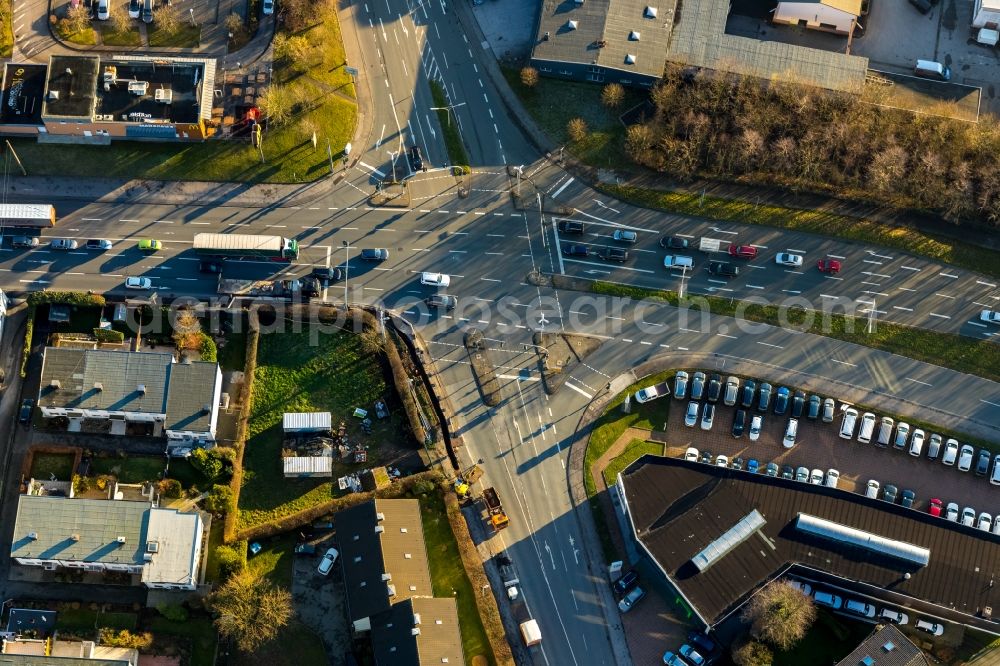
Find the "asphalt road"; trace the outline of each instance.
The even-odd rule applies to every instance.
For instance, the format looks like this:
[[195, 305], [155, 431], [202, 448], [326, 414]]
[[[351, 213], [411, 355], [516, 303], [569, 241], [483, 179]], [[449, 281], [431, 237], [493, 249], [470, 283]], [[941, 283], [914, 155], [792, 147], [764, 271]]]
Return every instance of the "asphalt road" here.
[[[617, 610], [603, 605], [597, 588], [606, 584], [603, 570], [585, 557], [577, 515], [566, 486], [567, 444], [586, 404], [614, 377], [659, 354], [709, 352], [723, 370], [728, 359], [750, 359], [774, 375], [793, 372], [825, 394], [857, 393], [874, 406], [894, 405], [888, 410], [1000, 442], [1000, 386], [938, 367], [812, 335], [715, 316], [697, 316], [671, 308], [535, 287], [523, 281], [533, 269], [672, 288], [679, 278], [664, 272], [658, 240], [664, 234], [712, 237], [760, 246], [762, 255], [729, 284], [712, 283], [701, 269], [687, 279], [688, 291], [746, 297], [829, 299], [845, 305], [873, 299], [878, 318], [980, 337], [991, 332], [970, 322], [979, 307], [997, 307], [1000, 293], [990, 280], [920, 259], [812, 236], [661, 214], [610, 202], [538, 156], [503, 112], [483, 65], [483, 48], [465, 37], [450, 8], [439, 1], [412, 6], [393, 0], [366, 2], [358, 30], [375, 113], [371, 142], [355, 148], [343, 181], [328, 195], [305, 207], [244, 208], [59, 202], [60, 224], [42, 237], [109, 238], [115, 247], [105, 252], [12, 249], [7, 239], [0, 249], [0, 288], [16, 291], [31, 289], [88, 289], [122, 295], [126, 276], [146, 275], [162, 297], [215, 296], [216, 276], [199, 274], [191, 245], [196, 232], [265, 233], [297, 238], [303, 248], [299, 260], [289, 264], [260, 261], [226, 262], [226, 277], [298, 277], [321, 265], [347, 267], [348, 279], [327, 289], [324, 300], [376, 303], [403, 313], [425, 336], [458, 412], [458, 428], [473, 459], [485, 459], [486, 482], [498, 488], [513, 522], [496, 540], [517, 563], [525, 603], [542, 627], [544, 642], [531, 653], [538, 664], [612, 664], [622, 645]], [[561, 257], [553, 218], [511, 208], [507, 165], [523, 164], [525, 179], [590, 226], [584, 240], [594, 248], [610, 245], [609, 232], [621, 226], [637, 229], [640, 239], [624, 267], [598, 260], [582, 263]], [[559, 394], [547, 397], [541, 389], [534, 353], [524, 347], [537, 329], [579, 331], [603, 337], [603, 346], [573, 371]], [[457, 198], [446, 165], [448, 159], [426, 80], [442, 79], [474, 168], [468, 198]], [[504, 386], [505, 402], [493, 410], [482, 405], [461, 344], [463, 330], [471, 325], [484, 329]], [[398, 176], [413, 174], [414, 199], [409, 210], [368, 206], [376, 183], [392, 173], [394, 159]], [[448, 273], [460, 306], [452, 312], [428, 311], [421, 301], [434, 291], [418, 283], [421, 271]], [[807, 270], [790, 274], [773, 264], [775, 251], [802, 250]], [[810, 267], [822, 256], [842, 256], [846, 268], [835, 281], [820, 276]], [[390, 259], [380, 263], [360, 262], [357, 252], [366, 247], [387, 248]], [[402, 152], [420, 144], [427, 172], [415, 173]], [[163, 251], [141, 255], [134, 245], [145, 237], [164, 241]], [[708, 258], [695, 253], [698, 270]]]

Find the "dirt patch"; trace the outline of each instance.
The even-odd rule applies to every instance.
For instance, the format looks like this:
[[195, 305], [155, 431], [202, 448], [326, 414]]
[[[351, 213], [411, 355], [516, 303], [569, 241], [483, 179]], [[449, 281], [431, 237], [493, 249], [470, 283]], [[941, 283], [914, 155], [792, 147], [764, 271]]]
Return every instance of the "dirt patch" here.
[[486, 341], [481, 331], [474, 329], [466, 333], [464, 343], [469, 355], [470, 362], [477, 385], [480, 390], [483, 402], [489, 406], [495, 406], [499, 404], [502, 398], [500, 385], [495, 373], [495, 368], [486, 346]]
[[548, 334], [535, 332], [533, 339], [538, 357], [545, 390], [550, 395], [557, 392], [573, 369], [592, 353], [599, 348], [603, 341], [597, 337], [575, 334]]

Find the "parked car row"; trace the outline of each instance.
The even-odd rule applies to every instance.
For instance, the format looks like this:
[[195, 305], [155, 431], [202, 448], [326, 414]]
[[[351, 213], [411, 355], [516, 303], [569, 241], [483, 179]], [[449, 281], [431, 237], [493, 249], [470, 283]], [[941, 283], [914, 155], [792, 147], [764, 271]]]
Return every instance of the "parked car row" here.
[[[853, 599], [844, 599], [835, 593], [817, 589], [815, 591], [809, 583], [792, 580], [791, 585], [805, 595], [811, 597], [817, 605], [875, 621], [892, 623], [900, 626], [909, 625], [909, 616], [903, 611], [893, 608], [883, 608], [880, 612], [872, 602]], [[944, 632], [944, 625], [937, 621], [920, 618], [915, 624], [915, 628], [935, 636], [941, 636]]]
[[839, 436], [844, 439], [855, 439], [855, 433], [857, 441], [866, 444], [874, 441], [875, 445], [884, 448], [891, 446], [898, 450], [907, 450], [910, 455], [916, 457], [923, 455], [926, 443], [926, 457], [930, 460], [940, 459], [945, 466], [955, 466], [961, 473], [973, 470], [978, 477], [990, 474], [990, 484], [1000, 485], [1000, 454], [993, 456], [988, 449], [980, 449], [977, 453], [971, 444], [961, 444], [954, 438], [945, 439], [939, 434], [932, 432], [928, 438], [925, 431], [919, 428], [912, 429], [908, 423], [895, 421], [889, 416], [878, 417], [869, 411], [859, 416], [858, 410], [845, 404], [842, 408], [843, 414]]
[[702, 633], [692, 631], [688, 635], [685, 643], [675, 653], [669, 650], [664, 653], [662, 660], [667, 666], [702, 666], [712, 663], [721, 647]]
[[[710, 260], [708, 266], [708, 273], [719, 277], [730, 278], [739, 275], [740, 270], [738, 266], [730, 261]], [[759, 251], [758, 246], [731, 244], [726, 251], [731, 259], [749, 261], [757, 258]], [[694, 269], [694, 258], [688, 255], [668, 254], [664, 260], [664, 267], [668, 269]], [[780, 266], [795, 268], [801, 268], [804, 263], [804, 256], [789, 252], [778, 252], [775, 257], [775, 263]], [[839, 260], [825, 258], [817, 261], [816, 267], [821, 273], [835, 274], [840, 272], [842, 265]], [[661, 239], [660, 245], [666, 249], [688, 249], [688, 243], [686, 239], [671, 236]]]

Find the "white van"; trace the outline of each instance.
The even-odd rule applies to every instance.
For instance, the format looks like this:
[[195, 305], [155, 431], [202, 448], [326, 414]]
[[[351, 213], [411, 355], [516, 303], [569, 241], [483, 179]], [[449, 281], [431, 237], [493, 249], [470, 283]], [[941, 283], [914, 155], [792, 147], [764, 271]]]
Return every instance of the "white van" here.
[[786, 448], [793, 448], [796, 442], [798, 420], [792, 417], [788, 422], [783, 440], [783, 446]]
[[845, 410], [844, 410], [842, 423], [839, 435], [841, 438], [850, 440], [854, 438], [855, 427], [858, 416], [858, 411], [851, 407], [849, 407]]
[[877, 445], [884, 448], [888, 446], [891, 440], [894, 421], [891, 417], [885, 416], [881, 420], [880, 430], [876, 441]]
[[917, 76], [942, 81], [949, 81], [951, 76], [951, 71], [949, 67], [935, 61], [923, 60], [917, 60], [914, 71]]
[[876, 421], [876, 417], [873, 413], [867, 412], [862, 415], [860, 430], [857, 439], [861, 443], [866, 444], [870, 443], [873, 434]]

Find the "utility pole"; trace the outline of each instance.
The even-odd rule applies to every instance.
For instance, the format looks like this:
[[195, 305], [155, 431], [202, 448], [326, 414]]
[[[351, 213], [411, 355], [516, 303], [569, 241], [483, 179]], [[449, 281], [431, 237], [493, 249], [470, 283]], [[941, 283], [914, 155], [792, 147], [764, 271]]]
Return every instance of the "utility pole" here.
[[345, 268], [345, 281], [344, 285], [345, 295], [345, 311], [349, 310], [349, 302], [348, 298], [349, 284], [349, 258], [350, 240], [343, 240], [342, 245], [344, 246], [346, 259]]
[[5, 140], [7, 147], [10, 152], [14, 157], [19, 167], [22, 172], [22, 175], [26, 177], [27, 175], [26, 171], [17, 154], [9, 140]]
[[520, 197], [520, 188], [521, 180], [523, 169], [523, 165], [515, 167], [516, 176], [515, 197]]
[[867, 333], [870, 334], [873, 332], [875, 326], [876, 308], [876, 300], [873, 295], [870, 308], [868, 320]]

